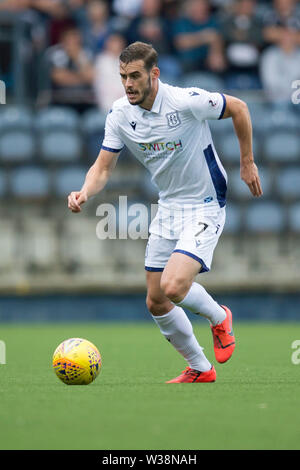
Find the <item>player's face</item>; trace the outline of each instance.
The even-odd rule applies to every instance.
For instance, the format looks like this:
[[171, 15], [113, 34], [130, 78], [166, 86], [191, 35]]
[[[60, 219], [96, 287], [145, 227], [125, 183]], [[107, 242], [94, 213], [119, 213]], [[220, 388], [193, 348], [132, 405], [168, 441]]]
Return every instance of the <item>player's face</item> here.
[[123, 63], [120, 63], [120, 72], [122, 83], [124, 87], [128, 100], [132, 105], [139, 105], [144, 103], [147, 99], [153, 92], [153, 87], [151, 75], [145, 68], [142, 60], [137, 60], [127, 64]]

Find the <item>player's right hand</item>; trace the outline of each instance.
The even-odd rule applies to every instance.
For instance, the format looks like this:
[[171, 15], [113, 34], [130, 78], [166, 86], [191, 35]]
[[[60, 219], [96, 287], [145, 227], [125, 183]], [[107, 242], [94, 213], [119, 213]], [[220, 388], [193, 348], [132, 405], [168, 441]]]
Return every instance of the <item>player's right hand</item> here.
[[81, 207], [80, 206], [88, 200], [88, 197], [85, 191], [74, 191], [76, 192], [71, 192], [68, 197], [68, 207], [72, 212], [77, 213], [81, 211]]

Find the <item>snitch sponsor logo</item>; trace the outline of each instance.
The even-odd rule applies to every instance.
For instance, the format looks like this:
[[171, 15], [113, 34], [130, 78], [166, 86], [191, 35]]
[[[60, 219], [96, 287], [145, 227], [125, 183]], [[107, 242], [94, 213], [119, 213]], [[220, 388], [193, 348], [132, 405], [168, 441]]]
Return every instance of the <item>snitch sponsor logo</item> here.
[[144, 152], [162, 152], [167, 151], [171, 152], [175, 150], [183, 149], [183, 145], [181, 140], [177, 140], [179, 141], [172, 141], [165, 143], [166, 142], [148, 143], [139, 143], [138, 145], [140, 149]]

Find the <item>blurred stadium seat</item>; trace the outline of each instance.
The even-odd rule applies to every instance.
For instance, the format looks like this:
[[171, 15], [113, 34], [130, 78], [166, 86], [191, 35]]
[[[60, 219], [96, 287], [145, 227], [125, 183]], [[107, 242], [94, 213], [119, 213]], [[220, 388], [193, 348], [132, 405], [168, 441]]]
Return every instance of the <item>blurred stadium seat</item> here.
[[[120, 155], [117, 165], [114, 170], [106, 186], [108, 190], [116, 191], [128, 194], [128, 192], [132, 192], [136, 193], [136, 196], [139, 197], [141, 190], [142, 180], [143, 182], [144, 169], [136, 160], [132, 166], [132, 156], [128, 160], [126, 153], [122, 159]], [[122, 161], [123, 160], [123, 164], [120, 164]]]
[[33, 159], [36, 152], [36, 144], [35, 139], [33, 135], [30, 131], [20, 129], [11, 130], [3, 131], [0, 137], [0, 162], [7, 164], [23, 163], [28, 162]]
[[[283, 130], [299, 131], [299, 117], [294, 111], [293, 107], [290, 105], [277, 105], [277, 106], [273, 104], [270, 110], [269, 115], [270, 130], [274, 129]], [[265, 106], [268, 111], [269, 107]]]
[[114, 247], [118, 269], [127, 270], [126, 276], [129, 276], [135, 272], [140, 276], [144, 274], [144, 266], [145, 252], [147, 240], [142, 239], [138, 239], [134, 240], [129, 238], [125, 240], [114, 240]]
[[299, 127], [299, 117], [292, 110], [292, 109], [283, 105], [279, 107], [264, 101], [258, 102], [254, 102], [250, 100], [247, 100], [247, 104], [250, 112], [254, 134], [257, 133], [263, 137], [269, 133], [280, 131], [296, 131]]
[[[63, 263], [67, 269], [84, 270], [88, 271], [94, 268], [98, 270], [102, 267], [107, 270], [114, 266], [116, 262], [113, 245], [115, 241], [110, 239], [104, 240], [97, 238], [96, 231], [98, 221], [94, 217], [76, 218], [67, 216], [63, 222], [62, 227], [60, 241], [60, 256]], [[98, 277], [102, 273], [98, 271]]]
[[36, 114], [35, 123], [35, 128], [40, 132], [46, 132], [56, 130], [77, 131], [79, 128], [80, 120], [79, 116], [77, 112], [71, 108], [60, 106], [54, 106], [43, 109]]
[[298, 202], [291, 205], [288, 210], [288, 218], [289, 226], [290, 230], [291, 230], [297, 233], [297, 236], [300, 232], [300, 202]]
[[185, 88], [196, 87], [204, 89], [213, 92], [220, 92], [224, 91], [224, 83], [222, 79], [215, 75], [211, 73], [205, 72], [190, 72], [192, 73], [187, 73], [181, 78], [179, 86]]
[[247, 105], [250, 113], [252, 124], [254, 134], [263, 135], [272, 128], [270, 120], [270, 115], [271, 111], [266, 104], [267, 103], [250, 101], [247, 100]]
[[230, 202], [226, 207], [226, 220], [224, 228], [224, 233], [233, 234], [237, 234], [240, 232], [242, 223], [242, 210], [240, 206], [236, 204], [234, 204]]
[[7, 175], [5, 171], [1, 169], [0, 170], [0, 197], [2, 197], [6, 195], [7, 189]]
[[90, 159], [95, 160], [100, 150], [104, 136], [105, 123], [107, 114], [102, 112], [98, 108], [94, 108], [87, 111], [83, 114], [81, 122], [81, 126], [83, 133], [88, 154]]
[[176, 86], [181, 86], [181, 78], [176, 76], [170, 75], [169, 75], [166, 70], [165, 72], [161, 72], [160, 77], [161, 82], [173, 86], [178, 87]]
[[28, 109], [22, 106], [15, 106], [9, 105], [2, 108], [0, 114], [0, 133], [10, 130], [15, 130], [17, 129], [22, 130], [31, 130], [34, 124], [34, 120], [32, 112]]
[[300, 156], [299, 152], [300, 146], [300, 139], [299, 132], [293, 132], [282, 130], [276, 130], [276, 132], [272, 132], [265, 136], [264, 143], [264, 157], [270, 162], [286, 163], [291, 162], [300, 161]]
[[82, 140], [81, 135], [73, 131], [57, 130], [51, 130], [40, 136], [39, 143], [40, 154], [42, 159], [46, 162], [51, 163], [74, 163], [78, 161], [82, 154]]
[[[238, 200], [248, 200], [253, 198], [252, 194], [247, 184], [241, 179], [240, 172], [240, 168], [236, 168], [229, 172], [228, 173], [228, 185], [230, 193]], [[270, 196], [272, 187], [272, 173], [269, 168], [265, 168], [259, 167], [259, 174], [263, 191], [264, 198]]]
[[[223, 158], [226, 163], [231, 164], [239, 164], [240, 160], [240, 149], [239, 142], [235, 133], [233, 131], [222, 136], [218, 141], [218, 146], [219, 156], [223, 162]], [[255, 156], [256, 160], [259, 160], [259, 142], [257, 138], [253, 135], [253, 152]]]
[[232, 119], [224, 119], [218, 120], [209, 120], [208, 122], [212, 135], [213, 138], [215, 142], [216, 146], [219, 150], [221, 156], [222, 154], [222, 141], [223, 137], [229, 133], [233, 134], [234, 133], [234, 129], [232, 121]]
[[90, 133], [100, 132], [104, 131], [107, 114], [97, 108], [94, 108], [87, 111], [82, 115], [81, 122], [81, 126], [84, 132], [89, 134]]
[[58, 251], [56, 229], [56, 221], [52, 218], [40, 218], [30, 217], [30, 219], [23, 219], [22, 242], [22, 250], [25, 263], [29, 269], [52, 269], [58, 262]]
[[258, 76], [247, 73], [230, 73], [226, 78], [225, 85], [227, 90], [256, 90], [261, 88], [261, 84], [259, 79]]
[[10, 182], [10, 186], [12, 195], [16, 197], [22, 198], [43, 197], [48, 196], [49, 192], [50, 186], [49, 174], [47, 170], [43, 168], [32, 166], [28, 166], [24, 167], [19, 167], [11, 171]]
[[80, 190], [85, 180], [86, 172], [87, 174], [87, 169], [83, 167], [70, 167], [59, 169], [56, 172], [54, 182], [54, 191], [56, 195], [60, 197], [64, 197], [68, 195], [72, 191]]
[[15, 221], [11, 219], [7, 219], [1, 218], [0, 243], [1, 248], [0, 267], [0, 271], [5, 270], [5, 272], [9, 269], [16, 269], [17, 245], [17, 238], [16, 236], [18, 232], [16, 226]]
[[[277, 180], [277, 190], [281, 198], [285, 199], [286, 198], [291, 199], [296, 198], [300, 198], [300, 167], [291, 166], [278, 171]], [[300, 157], [299, 160], [300, 162]]]
[[247, 208], [245, 214], [245, 229], [252, 233], [271, 233], [276, 234], [283, 230], [285, 226], [285, 219], [284, 212], [282, 206], [278, 203], [272, 201], [268, 202], [262, 202], [260, 201], [251, 203]]

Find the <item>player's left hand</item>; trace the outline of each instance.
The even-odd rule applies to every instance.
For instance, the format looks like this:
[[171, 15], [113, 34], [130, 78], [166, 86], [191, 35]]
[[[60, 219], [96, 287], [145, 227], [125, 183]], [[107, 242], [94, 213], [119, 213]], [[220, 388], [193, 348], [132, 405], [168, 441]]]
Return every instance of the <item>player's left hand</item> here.
[[260, 178], [258, 173], [258, 169], [255, 163], [253, 162], [248, 162], [250, 163], [242, 164], [241, 167], [241, 178], [248, 186], [253, 196], [258, 197], [262, 196], [263, 193], [261, 185]]

